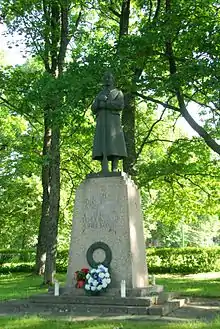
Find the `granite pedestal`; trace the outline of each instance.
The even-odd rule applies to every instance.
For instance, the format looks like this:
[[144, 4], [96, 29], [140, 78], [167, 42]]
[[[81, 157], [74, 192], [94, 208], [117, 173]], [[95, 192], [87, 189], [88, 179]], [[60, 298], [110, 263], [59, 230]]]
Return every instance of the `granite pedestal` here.
[[[91, 177], [84, 180], [77, 190], [76, 194], [74, 210], [67, 276], [66, 291], [70, 290], [75, 287], [74, 272], [84, 267], [89, 267], [86, 256], [87, 251], [90, 246], [97, 242], [103, 242], [108, 245], [112, 253], [112, 260], [110, 264], [110, 270], [112, 281], [110, 289], [120, 289], [121, 280], [125, 280], [127, 289], [132, 290], [132, 289], [143, 288], [147, 286], [147, 272], [145, 246], [139, 191], [132, 180], [123, 174], [110, 177]], [[93, 254], [94, 260], [101, 263], [105, 257], [105, 251], [97, 249]]]

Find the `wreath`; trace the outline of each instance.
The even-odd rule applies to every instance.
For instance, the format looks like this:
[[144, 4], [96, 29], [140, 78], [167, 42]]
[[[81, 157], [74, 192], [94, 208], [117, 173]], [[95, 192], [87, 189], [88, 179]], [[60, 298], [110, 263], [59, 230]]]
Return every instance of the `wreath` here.
[[[108, 245], [106, 243], [102, 242], [95, 242], [89, 247], [87, 251], [86, 256], [88, 263], [92, 268], [96, 268], [98, 265], [102, 264], [106, 267], [110, 267], [109, 266], [112, 260], [112, 252]], [[98, 249], [102, 249], [105, 253], [105, 259], [101, 263], [94, 260], [93, 255], [94, 251]]]

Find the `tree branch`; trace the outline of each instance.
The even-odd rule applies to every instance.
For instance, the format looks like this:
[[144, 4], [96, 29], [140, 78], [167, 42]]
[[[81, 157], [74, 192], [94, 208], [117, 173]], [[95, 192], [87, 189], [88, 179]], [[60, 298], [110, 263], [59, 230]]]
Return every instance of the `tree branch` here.
[[142, 99], [150, 101], [159, 105], [161, 105], [165, 108], [167, 109], [167, 108], [175, 111], [180, 112], [180, 109], [177, 107], [169, 104], [168, 102], [166, 103], [163, 102], [150, 96], [148, 96], [138, 93], [140, 92], [134, 92], [136, 93], [132, 93], [135, 95], [142, 98]]
[[[75, 186], [73, 178], [70, 172], [67, 168], [61, 168], [61, 172], [62, 171], [68, 172], [67, 173], [71, 181], [72, 185], [72, 186], [71, 190], [70, 195], [66, 203], [66, 207], [65, 205], [66, 208], [69, 204], [73, 194], [73, 192], [76, 188], [76, 186]], [[82, 179], [82, 177], [79, 178]]]
[[[4, 105], [11, 110], [14, 110], [19, 113], [19, 108], [18, 108], [11, 103], [6, 99], [4, 97], [0, 96], [0, 98], [2, 101], [2, 103], [0, 103]], [[33, 118], [30, 114], [26, 113], [23, 113], [23, 115], [28, 117], [29, 119], [33, 119]], [[29, 123], [36, 131], [37, 129], [33, 123], [29, 120], [28, 121]], [[38, 124], [42, 125], [42, 123], [40, 121], [35, 118], [34, 119]]]
[[109, 6], [108, 8], [113, 14], [119, 18], [121, 17], [119, 16], [121, 16], [119, 12], [116, 11], [113, 7]]
[[58, 44], [60, 39], [59, 30], [60, 29], [58, 29], [60, 25], [59, 22], [61, 13], [59, 12], [61, 11], [59, 5], [54, 1], [53, 0], [51, 7], [51, 23], [50, 21], [51, 29], [51, 52], [50, 50], [51, 56], [51, 74], [55, 76], [56, 71], [58, 63]]
[[45, 20], [45, 27], [43, 32], [43, 36], [45, 44], [44, 54], [43, 63], [44, 61], [45, 70], [48, 72], [50, 72], [49, 52], [50, 43], [48, 30], [50, 23], [50, 19], [49, 15], [45, 1], [46, 0], [43, 0], [43, 16]]
[[136, 155], [136, 157], [135, 161], [133, 165], [137, 162], [137, 160], [141, 153], [145, 145], [147, 140], [152, 132], [157, 123], [159, 123], [162, 119], [166, 109], [164, 109], [161, 114], [159, 119], [154, 122], [150, 128], [147, 134], [143, 140], [139, 149]]
[[192, 96], [186, 95], [188, 94], [183, 94], [183, 96], [191, 101], [195, 102], [196, 103], [202, 107], [204, 107], [208, 108], [213, 111], [214, 109], [213, 107], [207, 104], [205, 104], [199, 101], [194, 99], [192, 94]]
[[152, 11], [153, 3], [152, 5], [152, 0], [149, 0], [149, 12], [148, 19], [148, 23], [150, 23], [151, 19]]
[[159, 139], [148, 140], [147, 139], [146, 144], [152, 144], [158, 142], [163, 142], [174, 143], [174, 141], [172, 140], [165, 139], [161, 139], [157, 138]]
[[[205, 129], [196, 122], [192, 117], [188, 111], [186, 107], [183, 94], [181, 88], [181, 86], [175, 86], [174, 88], [177, 99], [179, 106], [179, 111], [180, 111], [182, 115], [188, 123], [204, 140], [207, 145], [215, 152], [219, 154], [220, 154], [220, 145], [212, 138], [210, 134], [207, 133]], [[170, 70], [170, 76], [173, 77], [177, 72], [177, 68], [173, 50], [172, 42], [170, 37], [169, 37], [166, 42], [166, 55], [168, 59]], [[170, 12], [171, 7], [170, 0], [166, 0], [166, 11], [168, 15]]]
[[160, 9], [161, 4], [161, 0], [157, 0], [157, 5], [155, 13], [153, 20], [154, 23], [158, 17]]
[[176, 172], [176, 175], [187, 180], [191, 182], [191, 184], [197, 187], [205, 193], [210, 197], [211, 197], [210, 193], [207, 191], [202, 187], [198, 184], [194, 182], [191, 178], [184, 176], [186, 175], [177, 174]]
[[65, 5], [61, 4], [61, 29], [60, 44], [58, 56], [58, 71], [59, 75], [61, 75], [63, 71], [63, 66], [66, 52], [69, 41], [68, 36], [68, 5], [66, 2]]

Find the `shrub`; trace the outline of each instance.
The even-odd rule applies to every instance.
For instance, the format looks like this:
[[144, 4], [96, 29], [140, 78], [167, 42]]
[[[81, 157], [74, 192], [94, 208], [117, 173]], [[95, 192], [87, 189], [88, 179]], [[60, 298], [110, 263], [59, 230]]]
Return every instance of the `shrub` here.
[[22, 250], [16, 249], [0, 249], [0, 264], [2, 264], [10, 262], [16, 263], [22, 261], [27, 262], [34, 261], [35, 259], [35, 255], [36, 251], [33, 249], [20, 249]]
[[180, 273], [185, 274], [205, 272], [216, 271], [220, 271], [220, 247], [207, 248], [187, 247], [185, 248], [153, 248], [147, 249], [147, 257], [148, 269], [150, 273]]
[[63, 251], [58, 251], [57, 253], [56, 268], [57, 272], [65, 272], [67, 271], [68, 261], [69, 250], [61, 250]]
[[[3, 274], [14, 272], [30, 272], [34, 270], [34, 266], [35, 256], [36, 251], [32, 249], [26, 250], [7, 249], [4, 249], [0, 250], [0, 273], [5, 273]], [[61, 250], [63, 251], [58, 251], [57, 256], [57, 272], [64, 272], [64, 274], [67, 270], [68, 260], [68, 255], [69, 251], [67, 250]]]
[[34, 263], [7, 263], [5, 264], [0, 266], [0, 274], [18, 273], [19, 272], [28, 273], [33, 272], [34, 268]]
[[[159, 274], [168, 273], [178, 273], [185, 274], [215, 271], [220, 271], [220, 247], [204, 248], [187, 247], [185, 248], [151, 248], [147, 249], [147, 261], [149, 273]], [[30, 272], [34, 270], [35, 250], [0, 250], [0, 273], [21, 272]], [[66, 272], [68, 263], [68, 250], [63, 250], [57, 252], [57, 272]], [[20, 261], [24, 255], [29, 262]]]

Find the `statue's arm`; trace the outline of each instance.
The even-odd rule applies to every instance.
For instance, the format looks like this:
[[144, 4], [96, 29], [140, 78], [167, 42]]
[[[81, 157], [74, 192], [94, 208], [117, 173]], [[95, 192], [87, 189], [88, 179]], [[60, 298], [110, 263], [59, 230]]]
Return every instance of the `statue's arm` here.
[[107, 109], [114, 110], [118, 111], [123, 110], [124, 106], [124, 96], [122, 92], [120, 91], [119, 91], [116, 97], [112, 100], [107, 101]]
[[94, 102], [91, 107], [93, 114], [96, 114], [98, 110], [98, 101], [97, 97], [96, 97]]

